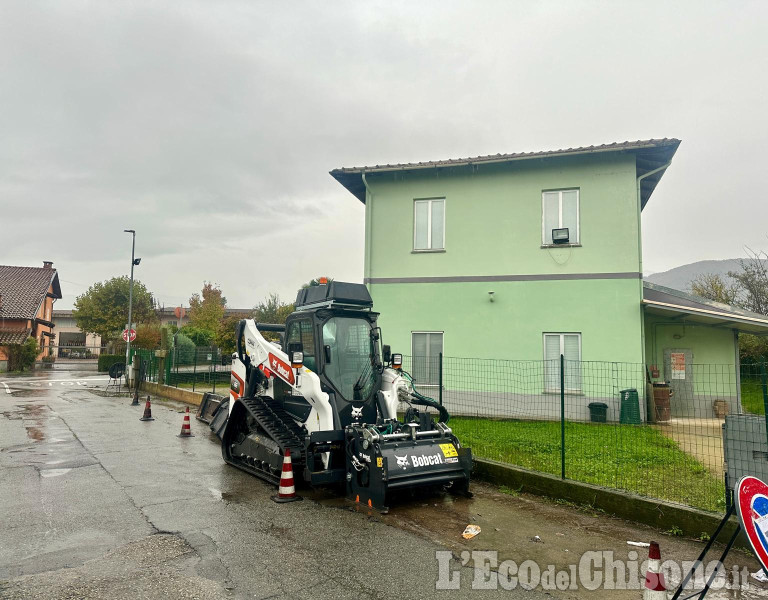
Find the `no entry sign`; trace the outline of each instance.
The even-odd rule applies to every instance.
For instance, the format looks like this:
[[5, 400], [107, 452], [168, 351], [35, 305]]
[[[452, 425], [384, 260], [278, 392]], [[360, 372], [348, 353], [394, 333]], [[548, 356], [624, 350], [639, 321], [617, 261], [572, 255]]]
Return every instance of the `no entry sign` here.
[[127, 342], [129, 341], [133, 342], [136, 338], [136, 330], [134, 329], [125, 329], [122, 334], [122, 336], [123, 340]]
[[738, 482], [735, 492], [735, 501], [743, 529], [756, 555], [764, 569], [768, 569], [768, 486], [762, 481], [752, 476], [745, 476]]

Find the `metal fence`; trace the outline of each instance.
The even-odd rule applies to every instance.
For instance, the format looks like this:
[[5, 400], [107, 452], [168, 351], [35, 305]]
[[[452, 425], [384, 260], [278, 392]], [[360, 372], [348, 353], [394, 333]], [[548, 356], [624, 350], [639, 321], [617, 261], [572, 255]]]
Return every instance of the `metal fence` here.
[[[450, 425], [464, 445], [472, 448], [475, 457], [490, 459], [555, 476], [718, 512], [726, 509], [725, 458], [723, 448], [723, 426], [725, 415], [746, 414], [765, 415], [768, 399], [765, 363], [747, 365], [667, 364], [656, 374], [642, 364], [559, 360], [523, 361], [444, 357], [440, 355], [430, 359], [404, 356], [404, 370], [413, 377], [418, 391], [441, 402], [451, 414]], [[162, 361], [154, 351], [132, 350], [146, 361], [147, 380], [192, 390], [228, 393], [232, 357], [216, 348], [181, 348], [172, 349]]]
[[404, 357], [405, 369], [412, 373], [418, 390], [440, 401], [452, 415], [450, 425], [464, 444], [472, 448], [474, 455], [565, 478], [719, 512], [726, 509], [726, 488], [724, 474], [723, 425], [726, 414], [764, 414], [768, 401], [764, 378], [765, 364], [742, 366], [680, 363], [666, 366], [657, 374], [640, 364], [557, 360], [551, 361], [515, 361], [437, 357], [431, 359]]
[[131, 360], [135, 353], [146, 365], [146, 380], [171, 386], [202, 392], [208, 391], [216, 393], [228, 394], [231, 368], [231, 355], [215, 347], [178, 347], [168, 350], [166, 356], [161, 356], [156, 350], [131, 349]]

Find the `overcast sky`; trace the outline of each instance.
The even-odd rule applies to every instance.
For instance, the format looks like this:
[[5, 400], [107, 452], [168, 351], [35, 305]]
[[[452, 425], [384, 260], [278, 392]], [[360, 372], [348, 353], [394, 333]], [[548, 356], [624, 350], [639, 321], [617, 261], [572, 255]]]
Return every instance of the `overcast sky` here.
[[660, 271], [695, 260], [740, 257], [744, 246], [768, 250], [768, 201], [763, 193], [768, 134], [768, 2], [702, 2], [329, 2], [46, 2], [1, 0], [0, 19], [0, 264], [35, 265], [54, 260], [65, 296], [56, 308], [65, 308], [93, 282], [129, 272], [131, 227], [137, 230], [137, 253], [143, 260], [136, 274], [166, 307], [184, 302], [208, 280], [220, 284], [232, 307], [250, 307], [272, 290], [291, 301], [301, 283], [321, 274], [358, 282], [363, 275], [364, 206], [327, 174], [336, 167], [550, 149], [658, 137], [679, 137], [684, 141], [643, 215], [645, 272]]

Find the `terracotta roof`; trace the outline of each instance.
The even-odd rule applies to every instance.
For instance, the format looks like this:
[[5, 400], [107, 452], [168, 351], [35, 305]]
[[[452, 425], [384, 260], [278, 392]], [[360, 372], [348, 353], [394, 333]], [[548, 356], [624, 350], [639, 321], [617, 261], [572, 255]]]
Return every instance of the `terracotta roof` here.
[[[554, 150], [487, 155], [465, 158], [439, 160], [411, 163], [403, 163], [334, 169], [329, 173], [365, 204], [365, 186], [361, 175], [365, 173], [381, 173], [395, 171], [412, 171], [438, 168], [472, 166], [493, 163], [500, 163], [531, 159], [538, 159], [562, 156], [582, 155], [613, 152], [629, 152], [636, 154], [638, 176], [662, 166], [670, 161], [681, 141], [673, 138], [617, 142], [606, 144]], [[643, 180], [642, 201], [643, 207], [664, 171]]]
[[42, 267], [21, 267], [0, 265], [0, 319], [34, 319], [39, 308], [50, 286], [53, 285], [53, 293], [56, 298], [62, 298], [57, 272], [55, 269]]
[[17, 330], [9, 329], [0, 329], [0, 346], [15, 344], [20, 344], [26, 341], [32, 331], [29, 329]]

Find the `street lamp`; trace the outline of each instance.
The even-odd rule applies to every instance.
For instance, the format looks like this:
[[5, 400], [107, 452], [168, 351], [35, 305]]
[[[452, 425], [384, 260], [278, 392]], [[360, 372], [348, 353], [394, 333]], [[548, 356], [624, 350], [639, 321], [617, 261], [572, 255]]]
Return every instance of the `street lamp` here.
[[127, 330], [128, 328], [128, 336], [126, 350], [126, 358], [125, 362], [127, 368], [130, 356], [130, 331], [132, 327], [132, 300], [133, 282], [134, 266], [139, 266], [141, 259], [139, 258], [135, 258], [135, 240], [136, 234], [135, 230], [127, 229], [123, 231], [132, 234], [132, 249], [131, 266], [129, 290], [129, 300], [128, 323]]

